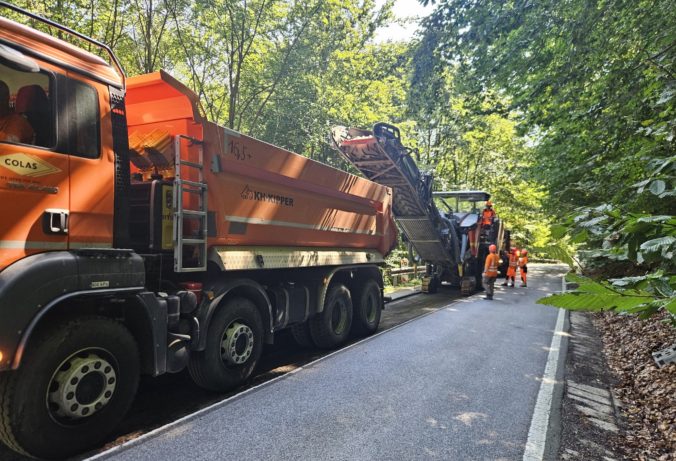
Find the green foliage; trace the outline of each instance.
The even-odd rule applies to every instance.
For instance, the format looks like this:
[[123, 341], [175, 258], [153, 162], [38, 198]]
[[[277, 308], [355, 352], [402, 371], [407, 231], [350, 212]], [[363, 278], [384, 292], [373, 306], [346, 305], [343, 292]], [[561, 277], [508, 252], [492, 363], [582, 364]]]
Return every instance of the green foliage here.
[[[566, 212], [577, 207], [609, 202], [635, 205], [647, 212], [655, 212], [664, 206], [674, 208], [674, 201], [659, 204], [636, 195], [628, 184], [646, 181], [644, 187], [665, 198], [673, 191], [673, 171], [655, 169], [653, 163], [673, 159], [676, 124], [676, 92], [674, 85], [676, 54], [673, 38], [676, 10], [665, 0], [655, 2], [614, 0], [599, 2], [574, 1], [507, 2], [496, 0], [477, 2], [466, 0], [442, 0], [426, 24], [425, 33], [417, 53], [414, 81], [426, 88], [431, 97], [439, 96], [439, 72], [453, 70], [455, 88], [472, 101], [490, 101], [495, 93], [506, 96], [506, 107], [519, 115], [522, 131], [530, 140], [537, 160], [528, 173], [549, 191], [547, 202], [553, 211]], [[505, 105], [491, 104], [493, 112], [505, 111]]]
[[[609, 204], [596, 207], [579, 209], [576, 215], [569, 216], [565, 223], [554, 226], [552, 234], [561, 239], [559, 246], [576, 244], [578, 253], [583, 259], [583, 270], [596, 270], [603, 275], [609, 275], [609, 263], [614, 262], [624, 264], [619, 266], [624, 271], [640, 272], [644, 275], [611, 278], [606, 282], [595, 282], [590, 279], [569, 275], [569, 280], [580, 284], [574, 292], [543, 298], [541, 303], [573, 310], [604, 310], [609, 309], [648, 316], [663, 310], [667, 311], [676, 322], [676, 259], [676, 217], [669, 215], [654, 215], [625, 212]], [[648, 192], [658, 196], [664, 192], [660, 189], [654, 190], [648, 188]]]
[[569, 266], [573, 270], [579, 267], [579, 262], [574, 259], [568, 246], [561, 242], [553, 242], [555, 243], [550, 243], [546, 246], [542, 247], [533, 247], [532, 252], [539, 254], [552, 259], [558, 260]]
[[[441, 0], [428, 20], [416, 54], [413, 81], [420, 98], [458, 100], [477, 118], [495, 114], [513, 120], [526, 150], [516, 159], [523, 162], [509, 184], [536, 183], [544, 189], [542, 203], [559, 222], [550, 228], [551, 241], [537, 249], [601, 280], [615, 277], [629, 284], [627, 276], [641, 277], [643, 294], [628, 293], [623, 286], [598, 281], [604, 292], [581, 290], [547, 299], [565, 308], [614, 309], [646, 314], [670, 307], [669, 283], [662, 274], [675, 274], [676, 230], [676, 162], [673, 154], [676, 135], [676, 46], [673, 32], [676, 28], [676, 10], [665, 0], [627, 2], [623, 0], [512, 2], [499, 1]], [[457, 152], [468, 148], [466, 115], [447, 102], [446, 110], [453, 122], [444, 122]], [[444, 107], [422, 102], [414, 107], [438, 126], [442, 124]], [[475, 159], [485, 154], [475, 148]]]
[[540, 299], [538, 303], [576, 311], [599, 311], [610, 310], [639, 315], [644, 318], [662, 310], [666, 311], [671, 315], [672, 323], [676, 324], [676, 277], [667, 277], [660, 274], [653, 274], [645, 276], [616, 279], [609, 282], [598, 282], [591, 279], [573, 274], [567, 274], [566, 280], [577, 285], [574, 291], [551, 295]]

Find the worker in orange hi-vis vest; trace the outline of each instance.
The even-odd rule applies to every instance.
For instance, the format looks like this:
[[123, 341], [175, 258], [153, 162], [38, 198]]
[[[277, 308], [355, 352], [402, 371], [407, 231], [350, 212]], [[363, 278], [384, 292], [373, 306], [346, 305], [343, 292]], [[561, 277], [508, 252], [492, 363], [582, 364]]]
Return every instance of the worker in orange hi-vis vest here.
[[[515, 280], [516, 272], [518, 264], [518, 250], [514, 247], [509, 254], [508, 268], [506, 274], [506, 279], [502, 286], [506, 286], [515, 287]], [[511, 278], [511, 285], [509, 283]]]
[[492, 300], [494, 292], [494, 285], [498, 275], [498, 267], [500, 262], [500, 258], [496, 253], [497, 250], [496, 245], [489, 245], [489, 253], [486, 257], [484, 271], [484, 286], [486, 290], [486, 299]]
[[485, 204], [485, 207], [482, 213], [482, 227], [489, 227], [493, 224], [496, 214], [492, 207], [492, 203], [489, 199]]
[[521, 277], [522, 283], [521, 287], [527, 287], [527, 262], [528, 264], [527, 250], [523, 249], [518, 260], [519, 271]]

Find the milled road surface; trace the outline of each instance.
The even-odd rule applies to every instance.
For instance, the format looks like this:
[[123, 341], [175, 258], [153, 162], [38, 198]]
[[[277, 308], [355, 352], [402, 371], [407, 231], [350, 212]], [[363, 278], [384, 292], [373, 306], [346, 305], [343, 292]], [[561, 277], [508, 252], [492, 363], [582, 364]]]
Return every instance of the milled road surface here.
[[540, 296], [560, 289], [560, 268], [534, 265], [529, 274], [531, 283], [528, 288], [498, 289], [494, 302], [477, 297], [465, 299], [348, 348], [217, 406], [104, 456], [114, 460], [169, 459], [218, 460], [232, 457], [254, 460], [306, 460], [521, 459], [558, 313], [556, 309], [533, 304]]

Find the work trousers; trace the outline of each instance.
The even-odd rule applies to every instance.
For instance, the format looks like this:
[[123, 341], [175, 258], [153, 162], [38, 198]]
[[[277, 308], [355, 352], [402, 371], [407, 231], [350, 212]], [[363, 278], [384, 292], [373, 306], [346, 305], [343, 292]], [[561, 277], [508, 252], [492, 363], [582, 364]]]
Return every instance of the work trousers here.
[[494, 293], [494, 285], [497, 278], [497, 276], [490, 277], [486, 276], [484, 276], [483, 281], [484, 287], [486, 291], [486, 293], [488, 297], [492, 297]]

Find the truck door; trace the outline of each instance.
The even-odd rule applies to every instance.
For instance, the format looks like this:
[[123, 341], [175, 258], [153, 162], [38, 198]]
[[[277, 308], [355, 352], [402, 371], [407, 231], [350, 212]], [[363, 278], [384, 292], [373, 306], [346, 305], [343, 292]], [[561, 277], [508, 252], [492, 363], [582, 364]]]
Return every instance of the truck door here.
[[40, 252], [66, 249], [68, 236], [69, 192], [69, 157], [64, 154], [57, 137], [58, 124], [55, 115], [60, 102], [57, 97], [57, 70], [47, 65], [41, 65], [14, 52], [26, 61], [8, 59], [4, 55], [0, 61], [0, 208], [2, 212], [0, 220], [0, 269], [27, 255]]
[[112, 131], [107, 86], [87, 80], [75, 74], [69, 74], [64, 84], [68, 107], [64, 109], [67, 122], [68, 151], [70, 155], [70, 214], [69, 245], [71, 249], [86, 248], [104, 248], [112, 246], [114, 191], [114, 154], [112, 146]]

